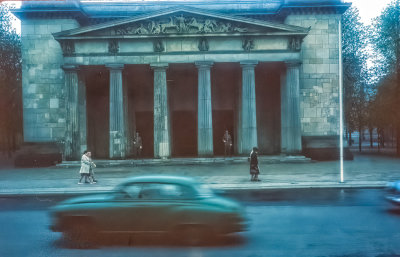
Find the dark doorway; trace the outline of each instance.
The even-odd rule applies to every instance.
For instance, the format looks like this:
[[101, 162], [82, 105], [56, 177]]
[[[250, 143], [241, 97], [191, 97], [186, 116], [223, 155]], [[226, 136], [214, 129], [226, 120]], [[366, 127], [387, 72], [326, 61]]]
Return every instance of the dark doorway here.
[[256, 67], [255, 71], [256, 81], [256, 98], [257, 120], [257, 127], [258, 147], [260, 150], [260, 154], [276, 154], [280, 153], [281, 137], [281, 112], [280, 103], [281, 105], [280, 96], [280, 76], [281, 72], [284, 67], [282, 63], [259, 63]]
[[224, 145], [222, 140], [225, 130], [228, 130], [232, 138], [234, 148], [231, 150], [236, 153], [236, 148], [237, 130], [239, 105], [238, 104], [239, 99], [238, 90], [241, 83], [241, 69], [239, 63], [215, 63], [212, 69], [211, 81], [212, 87], [212, 97], [213, 119], [213, 139], [214, 155], [219, 156], [224, 155]]
[[[124, 73], [125, 84], [127, 88], [128, 100], [128, 119], [131, 138], [129, 143], [133, 144], [133, 139], [135, 132], [139, 132], [142, 139], [142, 157], [147, 158], [152, 158], [154, 155], [154, 136], [153, 105], [154, 100], [153, 95], [154, 90], [153, 83], [153, 72], [149, 65], [126, 65]], [[129, 156], [133, 156], [131, 152]]]
[[172, 128], [173, 150], [173, 156], [179, 156], [183, 157], [196, 156], [197, 154], [197, 135], [197, 123], [196, 114], [192, 111], [174, 111], [172, 114]]
[[182, 157], [197, 156], [197, 94], [197, 68], [192, 64], [171, 64], [167, 71], [167, 81], [171, 122], [172, 157]]
[[87, 140], [88, 150], [92, 152], [93, 158], [109, 158], [109, 73], [105, 68], [99, 67], [91, 67], [85, 71], [86, 96], [87, 120]]

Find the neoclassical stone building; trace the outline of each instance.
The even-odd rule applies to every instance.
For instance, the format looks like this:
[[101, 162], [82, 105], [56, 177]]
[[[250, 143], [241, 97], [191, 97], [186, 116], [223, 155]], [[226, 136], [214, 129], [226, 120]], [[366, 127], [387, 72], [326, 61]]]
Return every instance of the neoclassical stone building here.
[[68, 159], [78, 159], [84, 149], [90, 149], [96, 158], [129, 158], [132, 146], [132, 137], [137, 130], [142, 136], [144, 155], [148, 157], [217, 156], [224, 154], [222, 139], [225, 129], [232, 135], [235, 155], [247, 155], [253, 146], [258, 146], [262, 154], [310, 154], [337, 149], [339, 126], [340, 37], [341, 15], [350, 5], [340, 0], [253, 0], [146, 1], [96, 2], [71, 0], [63, 1], [24, 2], [14, 14], [22, 20], [24, 142], [48, 142], [65, 141], [65, 153]]

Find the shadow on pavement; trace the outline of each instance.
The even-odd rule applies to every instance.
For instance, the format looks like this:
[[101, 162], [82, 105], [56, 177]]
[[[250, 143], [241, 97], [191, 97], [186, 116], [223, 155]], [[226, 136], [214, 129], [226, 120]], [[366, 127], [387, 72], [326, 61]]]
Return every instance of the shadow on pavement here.
[[75, 243], [69, 242], [62, 237], [54, 242], [54, 243], [57, 248], [75, 249], [94, 249], [106, 247], [148, 247], [177, 248], [175, 247], [183, 248], [196, 246], [197, 247], [234, 247], [244, 245], [247, 241], [245, 237], [239, 234], [233, 234], [235, 235], [230, 235], [215, 237], [209, 240], [197, 243], [193, 245], [181, 242], [172, 241], [168, 238], [164, 236], [160, 236], [148, 235], [144, 236], [132, 235], [106, 235], [100, 236], [93, 240], [90, 244], [82, 245], [77, 246]]
[[388, 208], [387, 212], [392, 215], [399, 216], [400, 216], [400, 208], [397, 208], [393, 207], [389, 209]]

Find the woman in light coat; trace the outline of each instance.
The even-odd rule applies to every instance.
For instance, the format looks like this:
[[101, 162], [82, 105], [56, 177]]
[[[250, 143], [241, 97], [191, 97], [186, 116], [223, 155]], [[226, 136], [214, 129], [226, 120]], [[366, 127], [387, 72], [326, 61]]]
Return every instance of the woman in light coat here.
[[[78, 184], [82, 184], [82, 179], [85, 178], [85, 183], [88, 183], [90, 182], [88, 180], [90, 172], [90, 169], [95, 165], [92, 161], [90, 157], [91, 157], [91, 152], [85, 151], [84, 152], [83, 156], [82, 154], [81, 162], [81, 166], [80, 171], [81, 177], [78, 183]], [[91, 181], [90, 183], [95, 183], [96, 182]]]

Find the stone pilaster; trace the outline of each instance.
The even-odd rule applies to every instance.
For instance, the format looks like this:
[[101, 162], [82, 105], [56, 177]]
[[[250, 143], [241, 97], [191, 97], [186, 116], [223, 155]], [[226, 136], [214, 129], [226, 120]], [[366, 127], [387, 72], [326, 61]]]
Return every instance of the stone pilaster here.
[[75, 160], [79, 158], [80, 149], [79, 120], [79, 113], [78, 92], [79, 88], [78, 71], [78, 66], [72, 64], [62, 65], [65, 75], [65, 81], [66, 103], [66, 129], [64, 141], [64, 155], [67, 160]]
[[78, 146], [79, 151], [78, 158], [79, 156], [79, 159], [85, 150], [89, 150], [91, 149], [87, 149], [87, 122], [86, 101], [86, 88], [85, 79], [83, 74], [78, 74], [78, 97], [79, 127], [79, 148]]
[[241, 106], [239, 118], [240, 122], [239, 127], [239, 131], [238, 154], [249, 154], [253, 146], [257, 146], [257, 131], [256, 108], [255, 81], [255, 67], [258, 62], [256, 61], [244, 61], [240, 63], [242, 68], [242, 77], [241, 100]]
[[299, 82], [299, 69], [301, 63], [297, 61], [291, 62], [286, 62], [287, 69], [281, 85], [281, 144], [282, 152], [288, 154], [299, 154], [302, 150], [301, 132], [300, 113], [300, 104], [299, 99], [300, 95]]
[[122, 74], [123, 64], [110, 64], [105, 66], [109, 69], [110, 74], [109, 78], [110, 80], [110, 109], [109, 140], [110, 140], [109, 147], [109, 158], [125, 158], [126, 154], [126, 132], [125, 117], [124, 110], [125, 110], [122, 78]]
[[198, 156], [213, 156], [213, 138], [212, 115], [211, 82], [210, 73], [210, 69], [214, 62], [206, 61], [201, 61], [194, 63], [198, 69]]
[[167, 87], [166, 74], [166, 70], [169, 64], [163, 63], [158, 63], [150, 65], [154, 72], [154, 156], [157, 158], [167, 158], [171, 156], [170, 124]]

